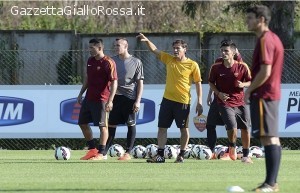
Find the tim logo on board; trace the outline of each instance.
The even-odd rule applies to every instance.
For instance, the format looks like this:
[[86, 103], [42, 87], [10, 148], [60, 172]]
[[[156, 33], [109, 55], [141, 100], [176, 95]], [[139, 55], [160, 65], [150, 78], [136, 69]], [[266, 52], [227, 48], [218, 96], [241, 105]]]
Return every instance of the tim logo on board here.
[[[61, 121], [62, 121], [73, 124], [77, 124], [81, 105], [77, 103], [76, 98], [71, 98], [73, 99], [68, 99], [61, 102], [60, 107], [60, 117]], [[155, 105], [154, 101], [148, 99], [142, 98], [141, 103], [140, 110], [137, 115], [137, 124], [142, 124], [150, 122], [154, 120], [155, 118]]]
[[22, 124], [29, 122], [31, 122], [34, 118], [34, 104], [32, 101], [24, 99], [11, 97], [1, 96], [0, 97], [0, 126], [8, 126]]
[[300, 92], [295, 91], [291, 91], [289, 95], [287, 110], [286, 121], [285, 129], [286, 128], [296, 123], [300, 122]]

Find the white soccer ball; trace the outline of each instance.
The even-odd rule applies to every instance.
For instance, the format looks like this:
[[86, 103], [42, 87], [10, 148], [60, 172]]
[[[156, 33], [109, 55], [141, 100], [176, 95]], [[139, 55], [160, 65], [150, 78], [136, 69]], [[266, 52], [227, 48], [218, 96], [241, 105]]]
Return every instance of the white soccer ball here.
[[175, 149], [177, 154], [177, 156], [180, 152], [180, 150], [181, 146], [179, 145], [172, 145]]
[[145, 147], [141, 145], [136, 145], [138, 146], [134, 146], [130, 153], [131, 154], [133, 158], [145, 158], [146, 156], [146, 149]]
[[125, 152], [124, 148], [120, 145], [119, 144], [115, 144], [113, 145], [109, 148], [108, 153], [111, 157], [121, 157]]
[[220, 147], [216, 152], [216, 158], [219, 159], [220, 159], [224, 156], [228, 149], [228, 147], [224, 146], [222, 147]]
[[212, 152], [210, 148], [206, 147], [202, 147], [200, 150], [199, 155], [199, 159], [202, 160], [210, 160], [212, 157]]
[[251, 146], [249, 149], [250, 153], [249, 153], [252, 157], [257, 158], [262, 158], [263, 156], [263, 152], [261, 148], [257, 146]]
[[172, 145], [175, 149], [179, 149], [180, 151], [180, 145]]
[[203, 148], [209, 148], [207, 146], [203, 145], [201, 145], [197, 144], [193, 146], [192, 151], [192, 157], [197, 158], [195, 159], [200, 159], [200, 150]]
[[195, 144], [188, 144], [187, 147], [188, 148], [192, 149], [193, 148]]
[[224, 147], [224, 145], [216, 145], [214, 149], [214, 152], [218, 152], [217, 151], [220, 147]]
[[194, 158], [197, 158], [198, 153], [199, 154], [201, 147], [201, 146], [196, 144], [196, 145], [193, 146], [191, 150], [192, 152], [191, 156]]
[[150, 144], [146, 146], [146, 156], [150, 158], [152, 158], [157, 155], [158, 151], [158, 145], [154, 144]]
[[241, 159], [243, 156], [243, 146], [239, 146], [239, 148], [238, 146], [236, 150], [237, 154], [237, 159]]
[[164, 157], [167, 159], [175, 159], [177, 156], [177, 151], [174, 147], [170, 145], [166, 145], [164, 151]]
[[59, 147], [58, 146], [55, 150], [55, 158], [58, 160], [66, 160], [70, 159], [71, 153], [70, 154], [70, 149], [63, 146]]
[[191, 157], [192, 155], [192, 150], [189, 148], [187, 148], [184, 154], [184, 158], [187, 159]]

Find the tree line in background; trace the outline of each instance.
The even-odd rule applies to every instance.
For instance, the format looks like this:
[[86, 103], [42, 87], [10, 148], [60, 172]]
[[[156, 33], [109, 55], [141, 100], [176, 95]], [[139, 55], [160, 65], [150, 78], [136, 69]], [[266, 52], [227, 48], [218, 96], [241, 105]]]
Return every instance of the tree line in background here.
[[[117, 33], [140, 32], [239, 32], [247, 31], [244, 21], [245, 9], [252, 4], [263, 3], [271, 8], [273, 20], [270, 27], [282, 38], [285, 48], [293, 48], [293, 31], [300, 31], [300, 20], [299, 16], [300, 10], [300, 5], [295, 1], [94, 1], [81, 1], [60, 0], [56, 1], [0, 1], [0, 30], [76, 30], [77, 33]], [[144, 15], [120, 15], [113, 15], [108, 11], [105, 15], [101, 14], [94, 16], [86, 15], [26, 15], [16, 14], [12, 14], [12, 6], [17, 6], [19, 10], [22, 8], [40, 8], [49, 7], [62, 8], [68, 6], [83, 8], [87, 6], [94, 8], [102, 6], [106, 9], [110, 9], [114, 8], [119, 11], [122, 8], [132, 8], [133, 13], [142, 6]]]

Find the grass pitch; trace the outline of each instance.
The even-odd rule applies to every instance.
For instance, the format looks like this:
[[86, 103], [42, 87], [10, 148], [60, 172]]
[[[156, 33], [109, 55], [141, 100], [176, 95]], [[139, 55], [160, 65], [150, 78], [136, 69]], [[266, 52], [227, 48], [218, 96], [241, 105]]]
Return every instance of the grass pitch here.
[[[40, 150], [20, 151], [0, 150], [0, 192], [16, 192], [35, 193], [44, 192], [49, 193], [53, 192], [57, 193], [68, 192], [81, 193], [88, 192], [121, 193], [119, 192], [134, 193], [188, 193], [193, 192], [202, 193], [222, 193], [227, 192], [227, 187], [236, 185], [242, 187], [247, 193], [264, 180], [265, 174], [265, 164], [264, 159], [254, 159], [254, 164], [243, 164], [239, 161], [231, 161], [211, 160], [207, 161], [191, 159], [186, 159], [184, 164], [175, 164], [173, 159], [167, 160], [167, 163], [161, 164], [146, 163], [146, 159], [135, 159], [125, 162], [121, 162], [114, 158], [110, 158], [105, 161], [82, 161], [78, 159], [85, 154], [85, 151], [71, 151], [71, 159], [66, 161], [54, 159], [54, 150]], [[284, 150], [282, 158], [281, 167], [278, 180], [281, 193], [295, 193], [300, 192], [300, 151]]]

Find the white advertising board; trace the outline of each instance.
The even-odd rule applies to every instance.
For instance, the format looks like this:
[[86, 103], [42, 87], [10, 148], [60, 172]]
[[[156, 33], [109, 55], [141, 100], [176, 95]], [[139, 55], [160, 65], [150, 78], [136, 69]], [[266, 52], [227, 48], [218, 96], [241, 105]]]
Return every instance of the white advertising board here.
[[[78, 115], [80, 107], [76, 103], [76, 98], [81, 87], [72, 85], [56, 86], [47, 85], [39, 86], [22, 86], [0, 85], [0, 138], [82, 138], [83, 136], [77, 122]], [[280, 103], [279, 118], [279, 128], [280, 136], [285, 137], [300, 137], [300, 85], [293, 84], [282, 85], [282, 99]], [[142, 99], [143, 98], [140, 111], [138, 115], [137, 138], [157, 138], [157, 131], [158, 113], [164, 90], [165, 85], [145, 85]], [[195, 115], [195, 105], [196, 93], [194, 87], [191, 92], [192, 96], [192, 102], [189, 123], [191, 138], [206, 137], [206, 131], [200, 132], [195, 128], [192, 119]], [[207, 84], [203, 84], [203, 100], [204, 114], [207, 115], [209, 107], [205, 104], [209, 88]], [[173, 122], [172, 126], [168, 131], [168, 137], [173, 138], [180, 138], [180, 132]], [[117, 138], [126, 138], [127, 126], [119, 126], [116, 135]], [[217, 130], [218, 137], [226, 137], [226, 133], [223, 126], [219, 126]], [[92, 126], [95, 138], [99, 137], [99, 128]]]

